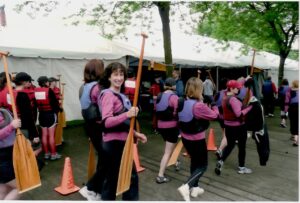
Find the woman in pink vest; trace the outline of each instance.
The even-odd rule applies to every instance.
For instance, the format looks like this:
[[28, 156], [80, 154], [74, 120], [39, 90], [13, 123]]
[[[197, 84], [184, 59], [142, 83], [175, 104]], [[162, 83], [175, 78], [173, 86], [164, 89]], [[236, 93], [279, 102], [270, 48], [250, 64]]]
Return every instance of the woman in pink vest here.
[[221, 173], [222, 167], [225, 160], [229, 156], [233, 149], [236, 144], [236, 140], [238, 140], [238, 146], [239, 150], [238, 157], [239, 161], [238, 174], [247, 174], [252, 173], [251, 169], [245, 167], [246, 147], [247, 136], [247, 132], [245, 123], [244, 119], [246, 114], [251, 110], [252, 106], [244, 107], [241, 101], [237, 97], [242, 86], [242, 84], [235, 80], [229, 80], [227, 83], [227, 91], [223, 98], [222, 103], [223, 115], [224, 119], [225, 131], [225, 135], [227, 139], [227, 145], [224, 149], [222, 154], [219, 160], [216, 165], [215, 172], [219, 176]]
[[[102, 143], [103, 155], [103, 161], [105, 173], [105, 178], [101, 195], [102, 200], [116, 200], [116, 192], [120, 165], [123, 151], [129, 131], [129, 121], [131, 117], [136, 117], [139, 111], [138, 107], [132, 107], [129, 100], [122, 92], [127, 74], [125, 66], [119, 62], [115, 62], [110, 64], [105, 68], [104, 77], [102, 81], [104, 89], [101, 93], [98, 100], [98, 105], [102, 115], [103, 131], [103, 139]], [[133, 165], [132, 172], [131, 182], [129, 190], [123, 193], [122, 198], [124, 200], [138, 200], [139, 196], [138, 185], [138, 177], [134, 166]], [[143, 134], [135, 131], [134, 134], [135, 138], [139, 139], [144, 143], [147, 141], [147, 137]]]

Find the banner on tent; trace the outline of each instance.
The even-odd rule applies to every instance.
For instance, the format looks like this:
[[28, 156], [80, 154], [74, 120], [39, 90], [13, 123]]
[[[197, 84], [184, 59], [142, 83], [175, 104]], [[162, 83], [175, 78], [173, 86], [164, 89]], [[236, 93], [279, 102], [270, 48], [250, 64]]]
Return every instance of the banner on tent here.
[[164, 64], [159, 63], [152, 61], [150, 61], [148, 68], [148, 70], [161, 71], [166, 71], [166, 65]]

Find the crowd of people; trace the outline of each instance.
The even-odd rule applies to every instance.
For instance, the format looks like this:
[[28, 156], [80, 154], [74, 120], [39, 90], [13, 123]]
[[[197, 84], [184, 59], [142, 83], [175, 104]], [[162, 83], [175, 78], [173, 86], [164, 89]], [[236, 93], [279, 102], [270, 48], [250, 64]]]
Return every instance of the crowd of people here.
[[[199, 185], [199, 181], [207, 169], [208, 163], [208, 156], [206, 142], [206, 131], [209, 127], [209, 122], [213, 120], [219, 121], [222, 132], [222, 141], [216, 153], [217, 158], [215, 173], [221, 175], [224, 163], [236, 145], [238, 146], [238, 174], [249, 174], [253, 171], [246, 167], [247, 114], [255, 109], [253, 104], [257, 101], [250, 88], [253, 81], [251, 77], [234, 80], [221, 79], [220, 92], [216, 92], [216, 87], [210, 74], [203, 83], [200, 77], [190, 77], [185, 85], [180, 78], [180, 71], [174, 68], [172, 76], [163, 81], [157, 74], [149, 91], [152, 95], [154, 104], [152, 126], [162, 137], [165, 143], [164, 150], [155, 182], [160, 184], [169, 182], [170, 178], [165, 175], [165, 170], [177, 143], [180, 139], [190, 158], [190, 175], [187, 179], [178, 189], [184, 200], [189, 201], [191, 197], [196, 197], [204, 193], [204, 189]], [[111, 63], [105, 67], [103, 61], [98, 59], [92, 59], [85, 66], [83, 72], [84, 81], [79, 90], [79, 97], [82, 115], [85, 122], [85, 130], [98, 155], [97, 165], [94, 175], [90, 178], [85, 186], [80, 189], [79, 193], [88, 200], [115, 200], [121, 160], [129, 130], [130, 119], [138, 116], [139, 108], [132, 105], [135, 96], [136, 80], [134, 71], [117, 62]], [[41, 144], [44, 159], [53, 161], [62, 157], [57, 153], [54, 137], [58, 113], [63, 111], [61, 104], [61, 91], [56, 85], [57, 79], [42, 76], [37, 79], [39, 87], [34, 87], [31, 76], [24, 72], [19, 72], [12, 79], [15, 85], [14, 93], [19, 119], [13, 119], [11, 103], [7, 96], [6, 78], [4, 73], [0, 73], [0, 191], [1, 199], [15, 199], [19, 198], [16, 186], [12, 162], [12, 149], [16, 128], [20, 128], [25, 136], [29, 139], [33, 146]], [[290, 88], [286, 79], [282, 81], [282, 85], [277, 89], [270, 77], [263, 83], [262, 92], [265, 117], [274, 117], [274, 101], [278, 94], [281, 112], [280, 127], [287, 128], [287, 118], [290, 118], [290, 129], [294, 146], [298, 146], [298, 81], [293, 81]], [[130, 188], [122, 194], [122, 200], [139, 200], [139, 194], [138, 175], [135, 167], [132, 167]], [[143, 143], [147, 143], [147, 136], [135, 128], [133, 133], [135, 144], [138, 140]], [[36, 126], [37, 118], [41, 129], [41, 134]]]
[[[33, 80], [30, 75], [24, 72], [20, 72], [15, 75], [10, 75], [10, 79], [13, 83], [13, 96], [11, 97], [8, 90], [6, 74], [3, 71], [0, 75], [0, 121], [1, 125], [0, 134], [0, 179], [1, 183], [0, 188], [1, 199], [5, 200], [18, 199], [19, 195], [16, 188], [15, 174], [13, 168], [13, 159], [12, 154], [15, 137], [15, 129], [19, 128], [24, 136], [30, 141], [33, 150], [37, 158], [37, 162], [40, 170], [43, 166], [45, 162], [37, 157], [43, 154], [44, 155], [44, 159], [53, 161], [61, 158], [61, 155], [57, 153], [55, 141], [55, 130], [57, 122], [57, 115], [59, 111], [63, 111], [60, 101], [61, 99], [60, 90], [57, 86], [56, 82], [59, 81], [53, 77], [40, 76], [37, 80], [39, 87], [35, 87], [32, 82]], [[13, 108], [11, 98], [14, 98], [18, 118], [13, 118], [12, 114]], [[41, 134], [37, 126], [37, 119], [41, 130]]]

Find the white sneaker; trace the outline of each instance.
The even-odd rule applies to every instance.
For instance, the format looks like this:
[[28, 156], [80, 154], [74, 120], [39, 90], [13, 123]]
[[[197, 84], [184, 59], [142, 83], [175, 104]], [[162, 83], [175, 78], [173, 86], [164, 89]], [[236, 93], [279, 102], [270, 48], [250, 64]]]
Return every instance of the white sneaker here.
[[248, 168], [244, 167], [239, 167], [238, 173], [241, 174], [251, 174], [252, 172], [252, 170]]
[[195, 197], [199, 197], [198, 196], [203, 194], [204, 193], [204, 189], [199, 187], [193, 187], [191, 190], [191, 196], [195, 198]]
[[89, 201], [96, 201], [101, 200], [101, 198], [100, 194], [94, 192], [87, 189], [87, 186], [85, 186], [79, 190], [79, 193]]
[[184, 184], [177, 189], [182, 196], [185, 201], [190, 201], [190, 192], [188, 184]]

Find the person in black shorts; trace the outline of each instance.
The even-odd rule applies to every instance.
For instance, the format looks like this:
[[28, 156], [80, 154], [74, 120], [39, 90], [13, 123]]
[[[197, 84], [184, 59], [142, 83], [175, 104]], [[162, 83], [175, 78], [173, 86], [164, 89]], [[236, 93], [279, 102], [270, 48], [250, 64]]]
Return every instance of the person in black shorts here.
[[62, 111], [63, 110], [59, 107], [59, 103], [57, 99], [53, 90], [48, 87], [49, 85], [48, 79], [45, 75], [38, 78], [38, 82], [40, 87], [35, 88], [35, 96], [39, 112], [39, 118], [38, 118], [40, 126], [42, 129], [42, 145], [44, 153], [45, 153], [44, 158], [46, 159], [55, 160], [61, 158], [61, 155], [56, 152], [55, 137], [55, 130], [57, 122], [57, 115], [58, 111]]
[[175, 79], [171, 78], [167, 78], [165, 82], [164, 88], [164, 92], [158, 94], [157, 98], [156, 111], [158, 132], [161, 134], [165, 142], [165, 148], [163, 156], [160, 163], [160, 167], [158, 175], [156, 178], [156, 182], [159, 184], [168, 182], [169, 178], [165, 177], [164, 174], [166, 168], [169, 160], [175, 148], [178, 138], [179, 130], [177, 127], [177, 117], [178, 97], [172, 89], [172, 87], [176, 85]]

